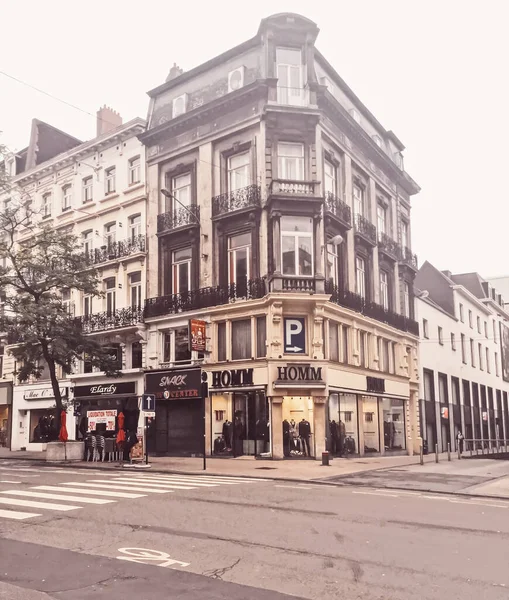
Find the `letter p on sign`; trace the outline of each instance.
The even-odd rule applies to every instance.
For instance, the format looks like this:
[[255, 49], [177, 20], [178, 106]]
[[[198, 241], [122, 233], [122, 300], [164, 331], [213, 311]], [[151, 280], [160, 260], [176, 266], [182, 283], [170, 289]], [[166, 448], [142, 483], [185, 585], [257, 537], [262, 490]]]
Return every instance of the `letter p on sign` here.
[[284, 317], [284, 352], [291, 354], [305, 354], [306, 350], [306, 334], [305, 327], [306, 319], [302, 317]]

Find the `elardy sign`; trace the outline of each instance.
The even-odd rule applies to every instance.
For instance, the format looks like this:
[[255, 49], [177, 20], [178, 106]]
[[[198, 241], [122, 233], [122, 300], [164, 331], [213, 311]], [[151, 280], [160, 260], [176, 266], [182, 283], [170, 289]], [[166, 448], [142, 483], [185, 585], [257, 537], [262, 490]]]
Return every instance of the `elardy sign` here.
[[155, 394], [156, 398], [164, 400], [191, 398], [202, 398], [201, 369], [180, 369], [145, 373], [145, 393]]
[[[53, 390], [50, 386], [49, 388], [31, 389], [24, 391], [23, 398], [28, 401], [33, 400], [37, 400], [54, 399], [55, 397]], [[60, 390], [61, 397], [67, 397], [69, 389], [68, 387], [61, 387]]]
[[100, 384], [81, 386], [76, 386], [74, 389], [74, 398], [89, 397], [101, 397], [121, 395], [135, 395], [136, 391], [135, 386], [135, 382], [116, 382], [114, 383]]

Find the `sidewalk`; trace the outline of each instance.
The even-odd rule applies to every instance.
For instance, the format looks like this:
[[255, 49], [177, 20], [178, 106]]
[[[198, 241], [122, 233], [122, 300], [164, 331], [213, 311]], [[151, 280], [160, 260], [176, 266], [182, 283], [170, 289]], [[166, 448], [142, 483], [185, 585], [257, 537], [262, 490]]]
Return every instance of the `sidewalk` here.
[[[152, 472], [168, 472], [184, 474], [201, 474], [244, 477], [252, 477], [301, 481], [308, 481], [340, 477], [369, 471], [418, 465], [419, 461], [419, 455], [409, 456], [386, 456], [354, 458], [335, 458], [330, 461], [330, 466], [322, 466], [319, 460], [257, 460], [252, 457], [226, 458], [206, 458], [206, 471], [203, 470], [203, 458], [157, 457], [149, 458]], [[0, 459], [22, 460], [46, 462], [45, 452], [10, 451], [0, 447]], [[94, 468], [117, 469], [121, 468], [117, 462], [72, 462], [73, 468]], [[426, 463], [434, 461], [434, 455], [423, 457]]]

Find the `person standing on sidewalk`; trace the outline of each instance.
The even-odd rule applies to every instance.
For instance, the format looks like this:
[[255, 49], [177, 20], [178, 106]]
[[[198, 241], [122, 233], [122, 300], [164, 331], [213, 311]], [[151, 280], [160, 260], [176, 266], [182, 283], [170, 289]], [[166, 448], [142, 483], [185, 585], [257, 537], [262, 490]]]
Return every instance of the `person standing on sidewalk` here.
[[456, 437], [457, 442], [459, 451], [461, 455], [463, 453], [464, 437], [461, 431], [462, 430], [459, 430]]

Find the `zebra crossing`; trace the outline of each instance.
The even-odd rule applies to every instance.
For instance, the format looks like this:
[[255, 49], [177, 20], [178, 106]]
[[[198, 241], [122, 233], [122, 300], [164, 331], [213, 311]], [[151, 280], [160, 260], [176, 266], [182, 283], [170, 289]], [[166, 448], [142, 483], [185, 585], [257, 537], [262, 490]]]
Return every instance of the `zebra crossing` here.
[[[21, 521], [38, 517], [56, 512], [69, 512], [78, 510], [86, 505], [110, 505], [122, 500], [137, 499], [151, 495], [172, 494], [181, 491], [204, 491], [222, 486], [226, 487], [270, 481], [266, 479], [253, 479], [242, 477], [230, 477], [168, 474], [168, 475], [127, 473], [107, 475], [103, 472], [95, 473], [86, 472], [87, 476], [93, 477], [100, 474], [101, 478], [91, 478], [84, 481], [67, 481], [52, 485], [34, 485], [26, 489], [12, 489], [0, 490], [0, 521], [9, 519]], [[70, 473], [63, 468], [63, 472]], [[31, 509], [29, 513], [26, 509]]]

